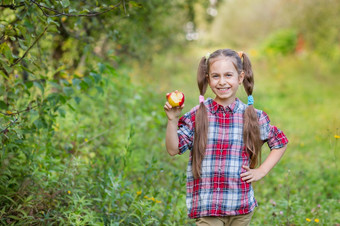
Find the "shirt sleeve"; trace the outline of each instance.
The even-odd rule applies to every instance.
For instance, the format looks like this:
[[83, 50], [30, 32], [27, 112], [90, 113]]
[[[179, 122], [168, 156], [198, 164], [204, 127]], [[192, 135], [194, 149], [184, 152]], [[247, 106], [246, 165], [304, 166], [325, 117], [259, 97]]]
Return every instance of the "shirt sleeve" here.
[[275, 126], [271, 125], [269, 117], [263, 110], [259, 119], [260, 129], [261, 138], [265, 143], [266, 141], [268, 145], [271, 150], [280, 148], [284, 146], [288, 143], [288, 140], [284, 133], [279, 129]]
[[178, 147], [180, 152], [179, 153], [179, 154], [183, 154], [185, 151], [189, 149], [192, 150], [193, 145], [194, 129], [194, 122], [193, 124], [194, 118], [194, 112], [188, 112], [180, 118], [178, 124], [178, 128], [177, 132], [179, 140], [179, 145]]

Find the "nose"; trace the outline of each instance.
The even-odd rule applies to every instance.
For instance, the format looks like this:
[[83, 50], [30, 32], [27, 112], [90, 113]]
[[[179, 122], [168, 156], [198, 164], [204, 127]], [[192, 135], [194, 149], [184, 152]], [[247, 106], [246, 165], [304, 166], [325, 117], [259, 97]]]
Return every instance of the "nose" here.
[[225, 85], [227, 82], [226, 78], [223, 76], [222, 75], [219, 81], [219, 85]]

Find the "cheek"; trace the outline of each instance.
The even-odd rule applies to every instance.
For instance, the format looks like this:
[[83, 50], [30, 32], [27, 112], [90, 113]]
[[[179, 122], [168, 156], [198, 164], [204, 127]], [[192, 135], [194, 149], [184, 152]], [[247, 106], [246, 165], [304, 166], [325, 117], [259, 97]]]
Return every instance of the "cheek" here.
[[208, 84], [209, 84], [210, 87], [214, 87], [215, 86], [217, 82], [214, 80], [210, 80]]

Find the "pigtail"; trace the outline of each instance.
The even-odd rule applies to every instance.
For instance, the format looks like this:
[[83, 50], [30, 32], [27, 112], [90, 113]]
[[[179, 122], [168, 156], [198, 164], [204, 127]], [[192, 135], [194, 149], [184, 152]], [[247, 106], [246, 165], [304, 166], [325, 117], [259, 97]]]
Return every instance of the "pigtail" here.
[[[243, 137], [245, 145], [250, 156], [250, 168], [256, 168], [257, 164], [261, 162], [261, 147], [263, 143], [261, 140], [257, 113], [254, 108], [251, 102], [246, 109], [244, 115], [244, 130]], [[254, 84], [254, 80], [251, 62], [250, 61], [247, 55], [243, 53], [242, 55], [243, 61], [243, 69], [245, 76], [243, 82], [244, 88], [248, 96], [252, 95], [253, 91]]]
[[[194, 178], [197, 179], [201, 176], [201, 167], [204, 156], [207, 143], [208, 125], [208, 115], [207, 110], [203, 102], [201, 102], [198, 109], [196, 113], [195, 122], [194, 144], [193, 148], [192, 157], [192, 169]], [[204, 96], [208, 85], [207, 76], [208, 71], [207, 68], [207, 61], [205, 57], [203, 57], [200, 62], [198, 67], [197, 76], [198, 87], [200, 92], [200, 95]]]

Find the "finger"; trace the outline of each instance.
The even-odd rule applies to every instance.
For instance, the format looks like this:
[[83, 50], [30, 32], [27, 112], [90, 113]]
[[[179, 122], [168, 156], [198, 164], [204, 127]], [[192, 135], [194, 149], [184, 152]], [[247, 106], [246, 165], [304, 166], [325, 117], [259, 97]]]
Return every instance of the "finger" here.
[[171, 109], [172, 107], [169, 102], [167, 102], [165, 103], [168, 108]]
[[179, 106], [175, 108], [179, 111], [182, 111], [183, 110], [183, 106]]
[[253, 177], [252, 179], [246, 181], [246, 183], [250, 183], [254, 181], [255, 181]]
[[172, 106], [166, 103], [164, 106], [165, 111], [166, 110], [170, 110], [172, 107]]
[[180, 105], [180, 109], [182, 109], [186, 106], [185, 105], [184, 103], [181, 107]]
[[245, 169], [248, 171], [250, 171], [250, 168], [248, 166], [244, 165], [241, 167]]
[[252, 175], [248, 175], [250, 176], [243, 177], [242, 180], [244, 181], [248, 181], [249, 179], [253, 179]]
[[242, 177], [244, 177], [250, 175], [250, 172], [248, 171], [239, 175]]

